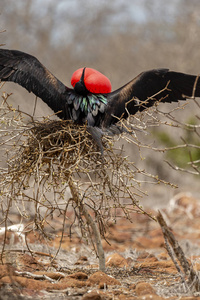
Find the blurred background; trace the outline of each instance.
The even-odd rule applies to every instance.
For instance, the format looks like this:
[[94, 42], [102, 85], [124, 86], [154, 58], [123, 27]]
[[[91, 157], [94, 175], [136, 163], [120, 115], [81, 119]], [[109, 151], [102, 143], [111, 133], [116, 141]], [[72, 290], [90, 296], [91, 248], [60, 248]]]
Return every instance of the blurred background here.
[[[1, 9], [0, 21], [1, 26], [0, 43], [4, 48], [21, 50], [35, 56], [57, 77], [70, 87], [71, 74], [78, 68], [85, 66], [95, 68], [104, 74], [111, 80], [113, 89], [120, 87], [132, 79], [141, 72], [153, 68], [167, 68], [177, 71], [194, 74], [200, 74], [200, 0], [132, 0], [128, 1], [118, 0], [107, 1], [103, 0], [96, 1], [88, 0], [61, 0], [57, 1], [51, 0], [1, 0]], [[159, 176], [164, 180], [172, 182], [178, 185], [179, 189], [174, 189], [168, 186], [158, 185], [144, 186], [148, 194], [147, 200], [157, 204], [166, 203], [177, 192], [191, 192], [198, 197], [200, 191], [199, 176], [174, 170], [163, 161], [166, 159], [185, 168], [182, 162], [186, 160], [186, 165], [190, 158], [187, 149], [183, 152], [173, 153], [178, 160], [173, 161], [173, 154], [162, 153], [148, 149], [143, 151], [141, 161], [138, 148], [128, 144], [125, 153], [142, 168], [155, 175]], [[141, 134], [141, 139], [151, 143], [155, 147], [177, 145], [182, 143], [181, 137], [186, 138], [183, 129], [158, 126], [154, 128], [149, 128], [148, 135]], [[31, 113], [34, 109], [35, 97], [16, 85], [8, 83], [3, 86], [3, 91], [12, 92], [9, 101], [23, 110]], [[199, 114], [199, 108], [189, 100], [186, 109], [181, 109], [175, 112], [175, 117], [181, 122], [196, 122], [193, 117]], [[53, 113], [45, 104], [38, 100], [36, 116], [43, 116]], [[158, 106], [166, 110], [171, 110], [172, 106], [167, 104]], [[200, 151], [194, 154], [196, 159], [200, 158]], [[198, 144], [200, 140], [195, 137], [192, 142]], [[163, 135], [166, 139], [163, 145]]]

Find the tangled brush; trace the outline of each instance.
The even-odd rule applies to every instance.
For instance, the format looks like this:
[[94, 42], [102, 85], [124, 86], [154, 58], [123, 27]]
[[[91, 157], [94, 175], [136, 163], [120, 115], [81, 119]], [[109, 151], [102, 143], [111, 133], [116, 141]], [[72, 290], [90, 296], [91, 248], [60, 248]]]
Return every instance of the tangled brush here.
[[[114, 148], [113, 143], [113, 139], [106, 136], [102, 137], [102, 143], [104, 147], [104, 155], [101, 154], [98, 146], [87, 129], [87, 126], [80, 126], [70, 121], [56, 120], [46, 120], [25, 126], [17, 143], [13, 142], [13, 147], [9, 151], [7, 178], [14, 191], [15, 196], [21, 196], [23, 191], [30, 188], [30, 183], [33, 182], [35, 190], [37, 184], [39, 191], [37, 194], [43, 194], [36, 200], [48, 198], [45, 194], [50, 187], [63, 198], [65, 193], [65, 189], [70, 182], [75, 185], [80, 197], [91, 209], [95, 210], [97, 215], [101, 215], [103, 210], [107, 210], [116, 206], [124, 209], [125, 215], [128, 215], [128, 209], [123, 205], [124, 199], [130, 198], [129, 204], [141, 210], [136, 199], [139, 195], [136, 186], [138, 182], [134, 175], [141, 172], [134, 164], [129, 161], [127, 157], [123, 157], [122, 152]], [[22, 197], [29, 197], [24, 191]]]
[[16, 207], [22, 221], [28, 224], [32, 223], [36, 229], [46, 236], [46, 229], [51, 222], [51, 218], [56, 210], [63, 218], [64, 225], [66, 217], [66, 212], [72, 209], [74, 213], [74, 218], [72, 224], [78, 223], [82, 237], [91, 240], [100, 260], [100, 269], [105, 270], [105, 261], [104, 254], [101, 244], [101, 236], [105, 237], [107, 222], [116, 219], [118, 207], [124, 213], [124, 217], [131, 220], [130, 213], [135, 212], [145, 213], [139, 204], [138, 199], [144, 194], [140, 189], [140, 183], [136, 175], [140, 173], [146, 173], [137, 168], [134, 163], [122, 155], [123, 150], [115, 149], [112, 137], [102, 136], [102, 144], [105, 149], [103, 157], [97, 144], [90, 134], [86, 125], [82, 126], [77, 125], [70, 121], [56, 120], [45, 120], [41, 122], [33, 121], [29, 122], [25, 121], [24, 115], [21, 111], [12, 109], [8, 104], [1, 107], [1, 137], [4, 154], [6, 154], [6, 168], [2, 168], [0, 176], [1, 204], [3, 215], [1, 222], [8, 226], [10, 221], [9, 214], [12, 207]]
[[[21, 223], [25, 223], [29, 231], [32, 223], [32, 230], [37, 229], [44, 236], [49, 238], [46, 232], [48, 227], [55, 229], [50, 223], [55, 213], [59, 212], [59, 218], [63, 220], [62, 234], [60, 244], [64, 235], [66, 215], [70, 210], [75, 214], [70, 226], [77, 224], [83, 237], [91, 241], [99, 257], [100, 270], [105, 270], [105, 259], [100, 237], [105, 237], [106, 230], [108, 221], [115, 222], [119, 209], [123, 216], [131, 221], [131, 213], [136, 212], [147, 214], [141, 207], [138, 200], [145, 194], [141, 189], [138, 175], [149, 177], [155, 182], [162, 182], [166, 184], [170, 184], [161, 180], [156, 176], [149, 174], [144, 170], [139, 169], [128, 157], [124, 156], [123, 150], [115, 148], [114, 138], [106, 135], [102, 136], [103, 155], [88, 129], [87, 125], [81, 126], [69, 121], [44, 119], [42, 122], [34, 121], [33, 117], [22, 112], [18, 109], [14, 109], [7, 102], [8, 95], [3, 95], [3, 101], [0, 107], [0, 151], [4, 167], [0, 166], [0, 188], [1, 198], [0, 202], [2, 213], [0, 220], [1, 224], [5, 224], [5, 229], [14, 222], [10, 216], [14, 206], [21, 217]], [[120, 138], [141, 147], [141, 143], [132, 135], [120, 134]], [[6, 246], [6, 229], [2, 253]], [[144, 146], [153, 150], [152, 146]], [[167, 149], [161, 149], [162, 153]]]

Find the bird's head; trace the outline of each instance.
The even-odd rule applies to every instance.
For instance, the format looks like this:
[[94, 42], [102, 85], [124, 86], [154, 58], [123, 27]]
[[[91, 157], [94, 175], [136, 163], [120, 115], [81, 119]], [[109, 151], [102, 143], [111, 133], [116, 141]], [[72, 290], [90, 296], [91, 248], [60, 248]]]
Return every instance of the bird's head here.
[[[88, 94], [89, 92], [86, 87], [84, 82], [85, 70], [87, 68], [83, 68], [81, 76], [79, 81], [76, 82], [76, 80], [74, 81], [74, 85], [72, 84], [74, 87], [74, 89], [76, 93], [84, 96]], [[73, 79], [73, 76], [72, 77]], [[72, 82], [72, 79], [71, 80]]]
[[103, 94], [110, 93], [111, 91], [111, 85], [110, 81], [106, 76], [99, 72], [94, 69], [88, 68], [81, 68], [76, 71], [73, 74], [71, 78], [71, 83], [74, 88], [75, 92], [79, 94], [84, 96], [90, 93], [99, 94]]

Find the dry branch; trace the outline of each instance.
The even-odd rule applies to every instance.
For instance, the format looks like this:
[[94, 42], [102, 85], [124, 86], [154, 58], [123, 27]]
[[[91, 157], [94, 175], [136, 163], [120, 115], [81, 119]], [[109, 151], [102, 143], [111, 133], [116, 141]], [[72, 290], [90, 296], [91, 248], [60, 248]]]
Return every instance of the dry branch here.
[[180, 274], [183, 280], [183, 276], [181, 270], [178, 265], [169, 246], [168, 242], [168, 240], [170, 244], [174, 253], [182, 268], [185, 275], [188, 279], [189, 284], [191, 289], [195, 288], [196, 293], [200, 291], [200, 280], [198, 274], [194, 271], [193, 267], [189, 263], [185, 256], [185, 255], [174, 235], [167, 225], [161, 213], [162, 212], [159, 212], [157, 218], [162, 230], [166, 245], [166, 248], [170, 257], [171, 257], [173, 262], [174, 262], [175, 266]]
[[[1, 168], [0, 179], [1, 205], [3, 216], [1, 222], [7, 229], [9, 225], [9, 215], [11, 207], [15, 206], [23, 221], [27, 223], [31, 218], [31, 223], [34, 224], [33, 230], [38, 229], [46, 239], [51, 237], [46, 233], [46, 228], [51, 225], [51, 218], [56, 210], [63, 219], [62, 234], [60, 244], [64, 235], [66, 214], [68, 210], [73, 209], [75, 218], [71, 222], [71, 226], [76, 223], [80, 228], [82, 237], [91, 241], [100, 259], [100, 268], [105, 271], [105, 260], [101, 242], [100, 235], [105, 238], [107, 223], [110, 219], [115, 221], [117, 217], [117, 208], [121, 209], [126, 217], [131, 221], [131, 212], [138, 212], [146, 214], [137, 201], [145, 194], [140, 187], [141, 182], [136, 175], [143, 175], [155, 182], [173, 185], [160, 179], [155, 175], [149, 174], [145, 170], [141, 170], [132, 162], [128, 158], [123, 156], [123, 151], [114, 147], [113, 138], [105, 135], [101, 138], [104, 150], [103, 158], [86, 125], [81, 126], [69, 121], [44, 119], [42, 122], [34, 121], [34, 117], [11, 107], [7, 101], [9, 95], [3, 94], [3, 102], [0, 108], [0, 117], [1, 121], [0, 132], [0, 149], [3, 153], [7, 164], [7, 168]], [[136, 134], [131, 131], [135, 129], [131, 119], [126, 122], [121, 120], [121, 124], [130, 135], [120, 135], [120, 137], [140, 148], [147, 148], [163, 152], [167, 149], [158, 149], [140, 142]], [[144, 131], [148, 124], [149, 119], [145, 120], [142, 113], [140, 118], [134, 115], [134, 120], [139, 122], [139, 131]], [[146, 115], [151, 117], [153, 122], [160, 122], [149, 110]], [[26, 209], [28, 203], [34, 204], [34, 209], [29, 213]], [[6, 233], [5, 229], [4, 242], [2, 249], [2, 255], [5, 249]]]
[[[0, 188], [2, 197], [1, 204], [3, 215], [2, 221], [7, 229], [9, 222], [9, 215], [11, 207], [15, 206], [24, 223], [31, 220], [34, 230], [39, 230], [46, 239], [51, 238], [46, 232], [46, 228], [51, 225], [51, 217], [58, 211], [63, 220], [63, 231], [61, 239], [64, 235], [66, 212], [73, 209], [74, 213], [74, 219], [70, 225], [77, 224], [81, 230], [82, 237], [91, 241], [98, 255], [101, 270], [105, 270], [105, 259], [100, 237], [105, 238], [107, 223], [110, 219], [115, 220], [117, 216], [117, 208], [121, 209], [125, 217], [131, 221], [130, 213], [135, 212], [145, 213], [139, 204], [138, 200], [144, 194], [140, 188], [140, 182], [137, 178], [136, 174], [142, 174], [152, 178], [155, 182], [159, 182], [158, 178], [136, 167], [135, 164], [122, 155], [122, 151], [115, 149], [112, 138], [105, 135], [102, 139], [104, 150], [104, 157], [100, 153], [98, 146], [88, 131], [86, 126], [75, 125], [72, 121], [54, 120], [45, 120], [37, 123], [30, 115], [30, 122], [25, 122], [23, 113], [18, 109], [13, 109], [5, 99], [0, 109], [1, 121], [0, 136], [4, 154], [6, 158], [7, 167], [1, 169], [0, 178]], [[26, 208], [29, 203], [34, 207], [29, 213]], [[5, 249], [6, 231], [2, 250], [2, 254]]]

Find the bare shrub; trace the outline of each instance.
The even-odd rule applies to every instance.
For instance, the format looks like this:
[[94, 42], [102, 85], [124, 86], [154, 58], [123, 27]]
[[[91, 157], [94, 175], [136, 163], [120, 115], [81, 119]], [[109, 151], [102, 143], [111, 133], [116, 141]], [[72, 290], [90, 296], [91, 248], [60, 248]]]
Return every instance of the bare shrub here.
[[[0, 224], [5, 224], [5, 229], [12, 224], [10, 217], [11, 211], [15, 206], [21, 217], [21, 222], [26, 224], [24, 231], [38, 230], [46, 237], [51, 239], [46, 230], [51, 225], [51, 221], [55, 213], [58, 213], [63, 220], [63, 230], [61, 242], [64, 234], [66, 214], [67, 210], [73, 210], [74, 216], [71, 226], [76, 223], [80, 228], [82, 237], [91, 241], [100, 259], [100, 269], [105, 270], [105, 259], [101, 243], [100, 234], [104, 239], [108, 220], [116, 220], [119, 208], [123, 211], [124, 217], [130, 219], [130, 212], [145, 213], [137, 201], [145, 194], [140, 188], [140, 181], [136, 175], [142, 175], [150, 177], [155, 182], [160, 181], [157, 177], [146, 173], [122, 155], [123, 151], [114, 147], [113, 137], [103, 136], [102, 141], [104, 148], [104, 154], [102, 155], [96, 143], [88, 131], [86, 125], [82, 126], [77, 125], [70, 121], [44, 119], [41, 123], [33, 120], [32, 116], [23, 113], [18, 109], [13, 109], [7, 102], [8, 95], [3, 95], [3, 102], [0, 108], [1, 128], [1, 150], [6, 158], [6, 167], [2, 167], [0, 177], [2, 219]], [[133, 135], [120, 135], [125, 139], [140, 146]], [[6, 229], [2, 252], [6, 249]]]

